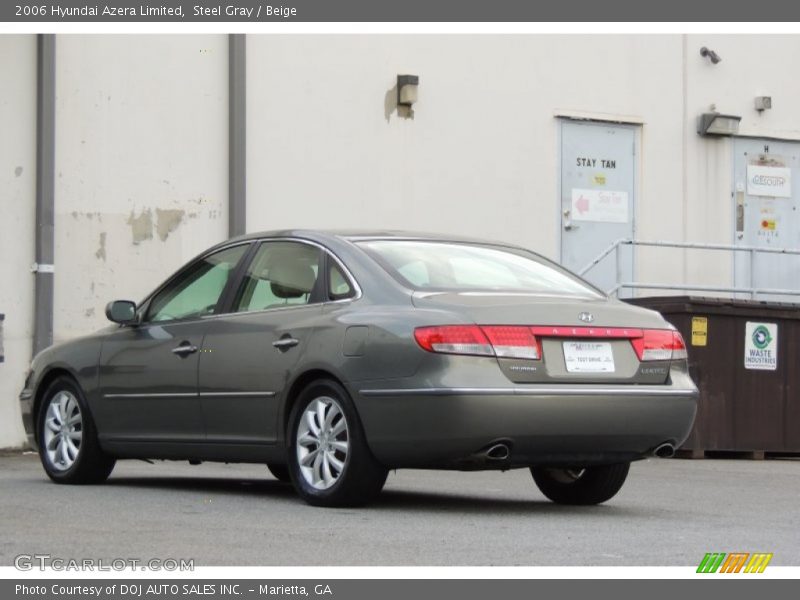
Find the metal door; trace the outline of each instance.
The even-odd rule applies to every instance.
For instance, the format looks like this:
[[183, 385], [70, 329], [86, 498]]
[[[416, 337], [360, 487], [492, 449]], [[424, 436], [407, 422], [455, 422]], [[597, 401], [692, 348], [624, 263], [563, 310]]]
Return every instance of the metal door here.
[[[561, 240], [561, 263], [567, 268], [577, 272], [586, 266], [618, 239], [632, 239], [635, 231], [634, 220], [635, 193], [637, 177], [637, 130], [635, 126], [594, 122], [562, 120], [561, 125], [561, 173], [560, 186]], [[633, 276], [633, 255], [631, 246], [622, 246], [617, 253], [612, 253], [585, 274], [585, 278], [607, 292], [621, 281], [631, 281]], [[626, 290], [622, 290], [621, 296], [630, 295]]]
[[[741, 246], [752, 246], [764, 248], [800, 248], [800, 216], [798, 212], [800, 193], [800, 143], [741, 138], [734, 139], [734, 244]], [[800, 290], [800, 256], [736, 251], [734, 261], [734, 277], [736, 287], [747, 288]], [[790, 301], [792, 297], [760, 294], [758, 298]]]

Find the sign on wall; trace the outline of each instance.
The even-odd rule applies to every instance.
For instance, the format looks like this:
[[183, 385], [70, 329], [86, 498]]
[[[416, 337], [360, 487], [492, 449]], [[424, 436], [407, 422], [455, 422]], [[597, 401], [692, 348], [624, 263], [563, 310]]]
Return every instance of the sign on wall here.
[[757, 165], [747, 165], [747, 191], [748, 195], [790, 198], [792, 194], [791, 191], [791, 169], [782, 167], [773, 167]]
[[628, 193], [624, 191], [581, 189], [572, 189], [572, 204], [571, 213], [573, 221], [588, 221], [612, 223], [629, 223], [629, 208]]
[[747, 321], [745, 329], [744, 360], [744, 369], [761, 370], [776, 370], [778, 358], [778, 331], [777, 324], [753, 322]]

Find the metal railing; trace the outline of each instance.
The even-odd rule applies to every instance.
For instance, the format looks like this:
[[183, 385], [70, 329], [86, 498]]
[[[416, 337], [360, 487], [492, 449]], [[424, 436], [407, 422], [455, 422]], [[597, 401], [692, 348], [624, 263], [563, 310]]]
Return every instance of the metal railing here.
[[[617, 295], [621, 289], [644, 289], [700, 291], [741, 294], [748, 294], [752, 300], [759, 295], [800, 296], [800, 289], [760, 288], [753, 285], [756, 255], [763, 254], [800, 255], [800, 249], [784, 248], [768, 248], [752, 246], [724, 244], [634, 240], [622, 238], [616, 241], [609, 246], [593, 260], [577, 273], [583, 277], [609, 255], [615, 252], [616, 270], [615, 286], [606, 292], [610, 295]], [[750, 283], [749, 287], [698, 285], [685, 283], [677, 284], [668, 284], [652, 282], [622, 282], [624, 276], [622, 254], [620, 250], [622, 246], [637, 246], [686, 249], [691, 250], [712, 250], [732, 252], [744, 252], [749, 254], [749, 273]]]

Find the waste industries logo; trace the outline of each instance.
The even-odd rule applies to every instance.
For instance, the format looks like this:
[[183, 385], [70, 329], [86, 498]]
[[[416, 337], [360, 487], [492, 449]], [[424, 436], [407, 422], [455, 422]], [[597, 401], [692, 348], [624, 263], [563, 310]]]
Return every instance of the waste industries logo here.
[[706, 553], [695, 572], [699, 573], [763, 573], [773, 556], [773, 553]]
[[778, 326], [774, 323], [747, 322], [745, 329], [744, 358], [744, 369], [759, 370], [776, 370], [778, 361]]
[[770, 334], [768, 329], [763, 325], [758, 325], [755, 329], [752, 335], [753, 344], [759, 349], [763, 350], [768, 347], [773, 338]]

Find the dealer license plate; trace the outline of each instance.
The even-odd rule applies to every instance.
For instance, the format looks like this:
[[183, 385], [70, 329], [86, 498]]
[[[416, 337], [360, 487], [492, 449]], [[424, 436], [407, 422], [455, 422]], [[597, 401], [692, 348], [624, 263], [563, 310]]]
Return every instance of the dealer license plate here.
[[563, 347], [565, 362], [567, 371], [571, 373], [611, 373], [615, 371], [614, 359], [611, 344], [607, 342], [581, 341], [564, 341]]

